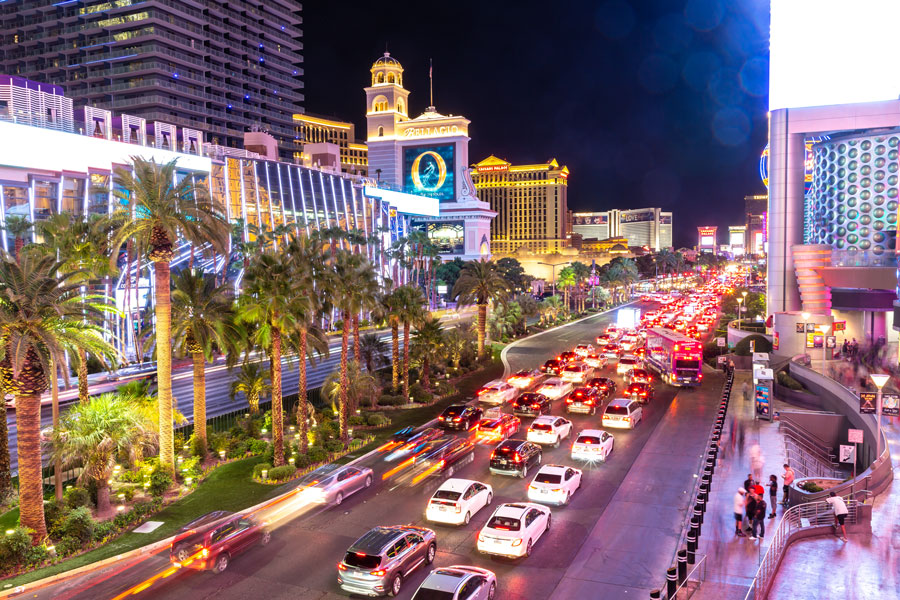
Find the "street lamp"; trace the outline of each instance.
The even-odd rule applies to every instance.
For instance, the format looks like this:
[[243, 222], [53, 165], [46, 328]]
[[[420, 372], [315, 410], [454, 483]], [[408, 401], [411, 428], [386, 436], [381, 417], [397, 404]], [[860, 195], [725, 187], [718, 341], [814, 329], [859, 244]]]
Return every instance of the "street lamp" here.
[[555, 270], [558, 266], [562, 266], [571, 264], [570, 262], [558, 263], [555, 264], [542, 262], [537, 262], [537, 264], [548, 266], [551, 266], [552, 270], [552, 280], [551, 284], [553, 289], [553, 295], [556, 296], [556, 283]]
[[890, 376], [886, 374], [870, 374], [870, 378], [875, 384], [877, 388], [876, 401], [877, 437], [877, 442], [876, 461], [880, 457], [882, 440], [882, 436], [881, 429], [882, 425], [881, 421], [882, 413], [882, 389], [889, 379]]
[[741, 324], [742, 304], [744, 298], [737, 298], [738, 308], [738, 329], [741, 330], [742, 328]]
[[831, 328], [831, 327], [828, 323], [820, 325], [820, 330], [823, 336], [822, 342], [823, 354], [823, 375], [827, 374], [826, 373], [827, 347], [827, 335]]

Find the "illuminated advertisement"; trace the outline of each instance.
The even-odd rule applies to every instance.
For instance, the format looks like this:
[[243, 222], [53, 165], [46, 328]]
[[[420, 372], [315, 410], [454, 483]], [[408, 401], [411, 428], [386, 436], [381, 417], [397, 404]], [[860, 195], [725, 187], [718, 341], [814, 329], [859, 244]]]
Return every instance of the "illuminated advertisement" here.
[[403, 176], [404, 186], [404, 192], [434, 198], [444, 202], [455, 200], [455, 188], [454, 169], [455, 149], [452, 145], [408, 147], [404, 148]]
[[715, 239], [711, 236], [701, 236], [700, 241], [700, 247], [711, 247], [715, 245]]
[[573, 225], [604, 225], [608, 224], [608, 214], [604, 213], [603, 214], [593, 215], [577, 215], [573, 217]]
[[440, 254], [465, 254], [465, 246], [464, 221], [460, 220], [456, 221], [438, 222], [426, 222], [413, 220], [411, 229], [419, 231], [425, 231], [428, 237], [436, 247]]
[[670, 214], [661, 214], [659, 218], [659, 224], [664, 225], [671, 225], [672, 223], [672, 215]]
[[698, 227], [699, 241], [699, 246], [702, 248], [708, 248], [715, 247], [716, 243], [716, 239], [717, 227]]
[[655, 220], [655, 214], [653, 210], [645, 210], [643, 211], [632, 211], [620, 213], [619, 222], [623, 223], [646, 222]]

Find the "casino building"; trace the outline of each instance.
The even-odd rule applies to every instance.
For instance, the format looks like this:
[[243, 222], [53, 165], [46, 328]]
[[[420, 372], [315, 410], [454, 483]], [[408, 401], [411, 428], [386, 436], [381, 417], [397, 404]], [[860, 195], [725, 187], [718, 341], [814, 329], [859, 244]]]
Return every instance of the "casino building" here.
[[672, 247], [672, 213], [658, 208], [644, 208], [638, 209], [620, 210], [616, 209], [602, 212], [581, 212], [573, 214], [572, 232], [581, 235], [584, 240], [594, 239], [601, 240], [616, 237], [624, 237], [628, 242], [628, 246], [647, 246], [653, 251]]

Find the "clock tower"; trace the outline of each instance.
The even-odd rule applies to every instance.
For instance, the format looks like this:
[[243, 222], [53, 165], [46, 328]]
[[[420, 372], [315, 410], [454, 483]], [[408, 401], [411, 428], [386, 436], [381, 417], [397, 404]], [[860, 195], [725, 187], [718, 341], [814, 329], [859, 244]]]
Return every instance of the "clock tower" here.
[[394, 183], [399, 178], [400, 170], [399, 158], [394, 151], [391, 141], [395, 140], [398, 132], [398, 124], [408, 120], [408, 101], [409, 91], [403, 87], [403, 69], [400, 63], [386, 51], [383, 56], [378, 58], [371, 67], [371, 86], [365, 88], [367, 105], [366, 111], [368, 152], [370, 157], [374, 156], [380, 170], [379, 174], [373, 170], [371, 174], [379, 179]]

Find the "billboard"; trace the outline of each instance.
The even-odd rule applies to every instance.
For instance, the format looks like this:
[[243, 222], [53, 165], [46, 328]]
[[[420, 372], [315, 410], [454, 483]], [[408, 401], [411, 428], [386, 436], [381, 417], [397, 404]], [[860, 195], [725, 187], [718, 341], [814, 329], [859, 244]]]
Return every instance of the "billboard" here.
[[637, 211], [624, 211], [619, 214], [619, 223], [647, 222], [654, 221], [655, 217], [655, 211], [651, 210], [641, 210]]
[[900, 88], [900, 46], [895, 39], [900, 26], [900, 3], [895, 0], [858, 0], [850, 4], [845, 0], [771, 0], [769, 51], [769, 110], [891, 100], [897, 99]]
[[440, 222], [426, 222], [415, 220], [412, 223], [412, 229], [426, 232], [428, 237], [436, 247], [440, 254], [465, 254], [465, 229], [463, 220]]
[[608, 213], [596, 213], [598, 214], [580, 215], [577, 214], [573, 216], [573, 225], [603, 225], [608, 224]]
[[451, 144], [408, 147], [403, 148], [403, 192], [420, 195], [437, 199], [442, 202], [455, 201], [455, 179], [454, 172], [455, 146]]

